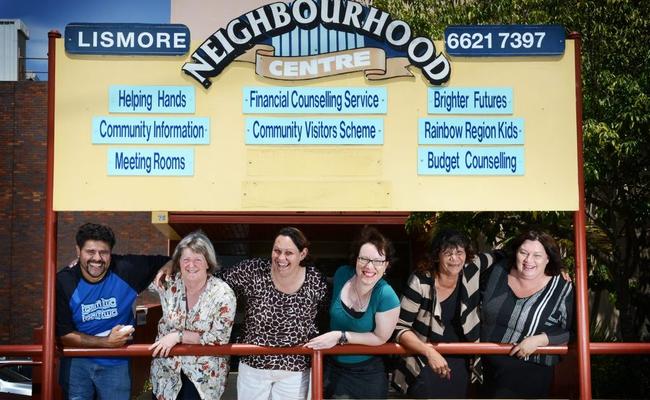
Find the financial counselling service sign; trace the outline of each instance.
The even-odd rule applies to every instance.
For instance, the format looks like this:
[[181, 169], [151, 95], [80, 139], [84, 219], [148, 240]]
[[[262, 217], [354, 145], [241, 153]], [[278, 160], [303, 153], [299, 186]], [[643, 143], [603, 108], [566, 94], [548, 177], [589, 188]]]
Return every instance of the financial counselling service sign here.
[[182, 211], [284, 211], [575, 210], [578, 206], [576, 138], [575, 49], [560, 25], [449, 26], [441, 42], [415, 35], [408, 24], [376, 8], [350, 0], [297, 0], [265, 4], [202, 30], [214, 33], [198, 37], [188, 13], [169, 24], [70, 24], [57, 47], [55, 137], [55, 210]]

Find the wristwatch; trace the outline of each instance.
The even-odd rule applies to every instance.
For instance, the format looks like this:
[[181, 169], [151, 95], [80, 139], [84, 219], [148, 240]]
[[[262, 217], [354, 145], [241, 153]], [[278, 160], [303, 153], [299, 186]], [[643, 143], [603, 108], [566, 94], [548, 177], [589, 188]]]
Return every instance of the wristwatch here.
[[338, 341], [339, 346], [340, 345], [347, 344], [348, 342], [347, 336], [345, 331], [341, 331], [341, 335]]
[[178, 343], [181, 344], [182, 344], [183, 340], [183, 330], [179, 330], [181, 331], [178, 331]]

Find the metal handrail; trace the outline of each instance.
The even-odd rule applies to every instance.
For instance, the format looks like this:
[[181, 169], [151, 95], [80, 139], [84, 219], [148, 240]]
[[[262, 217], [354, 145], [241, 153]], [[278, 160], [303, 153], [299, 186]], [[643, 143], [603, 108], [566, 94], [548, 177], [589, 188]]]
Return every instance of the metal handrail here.
[[[379, 346], [371, 346], [347, 344], [335, 346], [329, 349], [315, 350], [301, 346], [293, 347], [269, 347], [246, 344], [204, 345], [176, 345], [170, 350], [170, 355], [196, 355], [200, 356], [241, 355], [287, 354], [299, 354], [312, 356], [311, 363], [312, 399], [321, 400], [323, 396], [323, 364], [324, 356], [338, 354], [366, 354], [370, 355], [389, 354], [405, 355], [411, 353], [397, 343], [387, 343]], [[150, 344], [133, 344], [119, 348], [67, 348], [59, 349], [62, 356], [77, 357], [106, 356], [151, 356]], [[442, 354], [507, 354], [512, 350], [513, 344], [491, 343], [442, 343], [432, 344], [427, 344]], [[650, 343], [596, 343], [590, 342], [589, 354], [627, 354], [650, 353]], [[43, 346], [37, 345], [5, 345], [0, 347], [0, 355], [22, 355], [43, 356]], [[537, 353], [564, 355], [575, 350], [575, 345], [565, 346], [546, 346], [538, 348]]]
[[0, 362], [0, 369], [8, 367], [17, 366], [41, 366], [43, 362], [39, 361], [23, 360], [3, 360], [1, 361]]
[[[231, 344], [210, 346], [192, 345], [178, 345], [171, 349], [170, 355], [249, 355], [272, 354], [296, 354], [311, 355], [317, 352], [325, 355], [356, 354], [387, 354], [404, 355], [410, 353], [397, 343], [388, 343], [378, 346], [354, 345], [350, 344], [322, 350], [313, 350], [301, 346], [295, 347], [269, 347], [244, 344]], [[438, 343], [429, 345], [442, 354], [508, 354], [513, 345], [494, 343]], [[73, 357], [96, 356], [150, 356], [149, 344], [133, 344], [118, 348], [73, 348], [67, 347], [62, 349], [62, 355]], [[650, 343], [642, 342], [590, 342], [590, 355], [618, 354], [618, 355], [646, 354], [650, 353]], [[0, 345], [0, 356], [40, 356], [42, 352], [42, 345]], [[570, 352], [571, 346], [545, 346], [538, 349], [537, 353], [564, 355]]]

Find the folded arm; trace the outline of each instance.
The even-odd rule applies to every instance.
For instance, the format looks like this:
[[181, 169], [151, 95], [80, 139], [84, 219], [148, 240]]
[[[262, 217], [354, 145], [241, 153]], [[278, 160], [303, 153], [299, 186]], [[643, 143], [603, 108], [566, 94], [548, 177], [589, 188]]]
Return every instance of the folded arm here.
[[[399, 315], [400, 307], [395, 308], [382, 312], [375, 313], [375, 330], [371, 332], [352, 332], [346, 331], [345, 333], [348, 343], [353, 344], [359, 344], [373, 346], [380, 345], [386, 343], [391, 336], [395, 328]], [[342, 335], [342, 331], [335, 330], [326, 333], [310, 340], [305, 346], [314, 349], [325, 349], [330, 348], [337, 344]]]

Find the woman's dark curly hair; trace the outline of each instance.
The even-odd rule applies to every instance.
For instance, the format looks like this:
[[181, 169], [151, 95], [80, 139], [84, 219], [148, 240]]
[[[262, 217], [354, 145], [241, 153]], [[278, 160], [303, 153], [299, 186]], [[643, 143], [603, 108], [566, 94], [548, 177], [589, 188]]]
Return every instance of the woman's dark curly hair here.
[[441, 229], [434, 237], [430, 247], [430, 251], [416, 266], [416, 271], [421, 272], [429, 272], [433, 274], [437, 273], [439, 270], [439, 254], [449, 249], [455, 249], [459, 247], [464, 249], [466, 254], [466, 262], [474, 257], [474, 250], [467, 236], [457, 230], [445, 228], [447, 229]]

